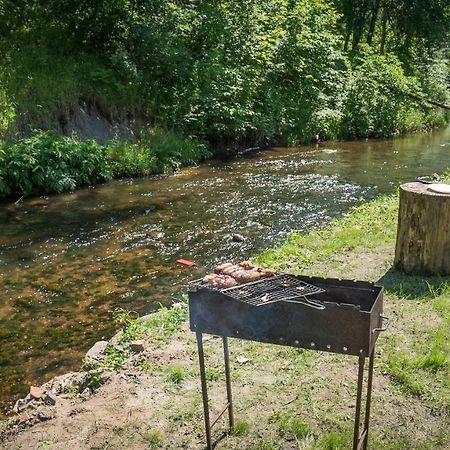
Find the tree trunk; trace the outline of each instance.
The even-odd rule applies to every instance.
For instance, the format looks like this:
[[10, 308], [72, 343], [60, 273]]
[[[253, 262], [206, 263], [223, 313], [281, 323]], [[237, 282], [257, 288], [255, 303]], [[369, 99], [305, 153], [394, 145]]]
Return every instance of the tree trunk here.
[[360, 42], [363, 30], [364, 24], [363, 19], [362, 17], [358, 15], [355, 19], [354, 23], [352, 41], [352, 50], [357, 50], [358, 47]]
[[368, 45], [372, 45], [373, 38], [374, 36], [377, 19], [379, 10], [380, 2], [380, 0], [374, 0], [373, 5], [370, 24], [369, 27], [367, 38], [367, 43]]
[[416, 182], [403, 184], [400, 188], [400, 201], [395, 259], [395, 263], [406, 272], [412, 272], [430, 274], [439, 274], [446, 275], [450, 274], [450, 194], [437, 193], [429, 190], [429, 185]]
[[344, 44], [344, 52], [347, 52], [348, 50], [349, 43], [351, 35], [351, 31], [348, 31], [346, 34], [346, 36]]
[[383, 55], [385, 51], [386, 38], [387, 18], [388, 18], [387, 11], [387, 7], [385, 6], [383, 7], [382, 20], [382, 26], [381, 37], [380, 50], [380, 54]]

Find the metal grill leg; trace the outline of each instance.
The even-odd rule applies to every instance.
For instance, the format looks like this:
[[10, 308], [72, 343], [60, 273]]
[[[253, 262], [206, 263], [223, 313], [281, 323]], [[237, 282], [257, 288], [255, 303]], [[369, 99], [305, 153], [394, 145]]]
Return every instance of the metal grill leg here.
[[353, 450], [357, 450], [358, 446], [359, 436], [360, 416], [361, 408], [361, 403], [363, 382], [364, 368], [365, 358], [362, 354], [359, 358], [358, 382], [357, 387], [357, 395], [355, 413], [354, 433], [353, 444]]
[[225, 368], [226, 385], [227, 391], [227, 397], [228, 407], [229, 419], [230, 431], [234, 425], [233, 405], [232, 400], [231, 380], [230, 371], [229, 355], [228, 344], [228, 337], [223, 337], [224, 356]]
[[196, 334], [198, 349], [200, 372], [202, 395], [203, 400], [204, 416], [205, 426], [207, 446], [207, 450], [212, 450], [211, 431], [210, 419], [209, 414], [209, 408], [208, 399], [206, 378], [205, 367], [203, 344], [202, 333], [197, 332]]
[[369, 360], [368, 378], [367, 385], [366, 407], [365, 412], [365, 417], [364, 428], [365, 436], [363, 450], [367, 450], [368, 442], [368, 437], [370, 417], [371, 399], [372, 387], [373, 373], [374, 361], [375, 349], [373, 349]]

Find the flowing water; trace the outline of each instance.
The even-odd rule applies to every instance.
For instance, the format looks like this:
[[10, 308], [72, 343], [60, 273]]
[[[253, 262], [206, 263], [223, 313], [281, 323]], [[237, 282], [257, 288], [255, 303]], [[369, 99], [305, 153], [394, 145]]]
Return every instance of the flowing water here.
[[[394, 190], [402, 182], [443, 170], [450, 165], [450, 128], [436, 132], [387, 140], [328, 143], [296, 149], [274, 149], [230, 162], [211, 161], [199, 167], [185, 169], [174, 175], [112, 182], [63, 195], [37, 197], [20, 202], [0, 205], [0, 403], [4, 406], [15, 397], [26, 394], [30, 384], [40, 383], [57, 374], [79, 367], [85, 351], [97, 340], [113, 335], [112, 311], [117, 307], [131, 309], [143, 314], [157, 309], [159, 303], [170, 304], [188, 279], [199, 276], [219, 261], [249, 257], [282, 239], [292, 230], [307, 230], [322, 226], [357, 203]], [[178, 257], [196, 260], [197, 268], [189, 269], [176, 265]], [[232, 233], [239, 233], [248, 238], [244, 243], [232, 242]]]

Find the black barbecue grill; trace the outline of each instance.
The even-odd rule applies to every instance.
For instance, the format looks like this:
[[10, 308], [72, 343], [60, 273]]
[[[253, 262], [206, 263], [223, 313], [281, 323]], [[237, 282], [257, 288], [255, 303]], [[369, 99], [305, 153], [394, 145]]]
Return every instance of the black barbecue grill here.
[[[325, 290], [305, 282], [291, 275], [285, 274], [281, 274], [275, 276], [236, 286], [220, 290], [221, 292], [237, 300], [256, 306], [260, 306], [281, 301], [294, 302], [304, 302], [308, 303], [312, 306], [324, 309], [323, 305], [315, 303], [307, 299], [307, 297], [325, 292]], [[202, 287], [201, 279], [190, 283], [198, 287]]]
[[[211, 429], [228, 409], [230, 426], [233, 426], [233, 411], [228, 346], [228, 337], [359, 356], [358, 386], [356, 404], [353, 450], [367, 448], [375, 343], [382, 328], [383, 288], [367, 282], [280, 274], [276, 276], [221, 290], [209, 288], [198, 280], [190, 284], [189, 295], [190, 327], [197, 337], [206, 429], [207, 448], [212, 450]], [[203, 347], [203, 333], [218, 335], [223, 338], [228, 403], [214, 421], [210, 422]], [[364, 429], [360, 436], [359, 431], [364, 366], [366, 357], [369, 357], [369, 368]]]

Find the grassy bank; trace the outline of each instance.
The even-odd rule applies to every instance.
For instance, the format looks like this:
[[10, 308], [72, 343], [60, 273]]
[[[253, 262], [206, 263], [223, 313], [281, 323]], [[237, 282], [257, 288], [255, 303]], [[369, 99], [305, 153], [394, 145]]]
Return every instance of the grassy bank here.
[[74, 137], [62, 137], [50, 132], [40, 132], [28, 138], [11, 145], [0, 145], [0, 197], [17, 196], [45, 193], [57, 193], [73, 189], [83, 185], [90, 185], [115, 178], [136, 177], [173, 170], [183, 165], [197, 163], [209, 155], [206, 146], [196, 140], [183, 137], [172, 131], [152, 129], [141, 136], [139, 141], [133, 144], [121, 143], [113, 143], [106, 145], [101, 145], [92, 140], [81, 141]]
[[[392, 267], [398, 199], [395, 195], [382, 197], [354, 208], [350, 213], [321, 230], [304, 235], [294, 234], [284, 243], [263, 253], [258, 259], [260, 263], [297, 273], [372, 280], [382, 284], [386, 291], [384, 313], [390, 317], [390, 327], [378, 340], [375, 368], [370, 448], [400, 450], [447, 449], [450, 443], [450, 347], [450, 278], [406, 275]], [[123, 328], [113, 341], [101, 362], [85, 366], [92, 382], [62, 393], [57, 402], [57, 408], [47, 407], [42, 411], [51, 419], [30, 429], [19, 419], [11, 420], [1, 434], [5, 448], [64, 448], [68, 441], [77, 448], [104, 449], [135, 448], [200, 449], [204, 446], [203, 422], [195, 340], [187, 325], [188, 310], [182, 301], [175, 308], [162, 310], [142, 322], [126, 311], [118, 311], [114, 318]], [[236, 424], [230, 435], [220, 434], [226, 431], [225, 421], [221, 421], [215, 435], [222, 438], [217, 448], [267, 450], [290, 448], [326, 450], [350, 448], [355, 399], [357, 360], [351, 357], [261, 344], [232, 339], [230, 343]], [[213, 410], [218, 411], [225, 398], [221, 340], [213, 337], [205, 342], [208, 384]], [[130, 351], [130, 341], [144, 339], [148, 349], [137, 355]], [[97, 392], [89, 397], [82, 394], [86, 386]]]

